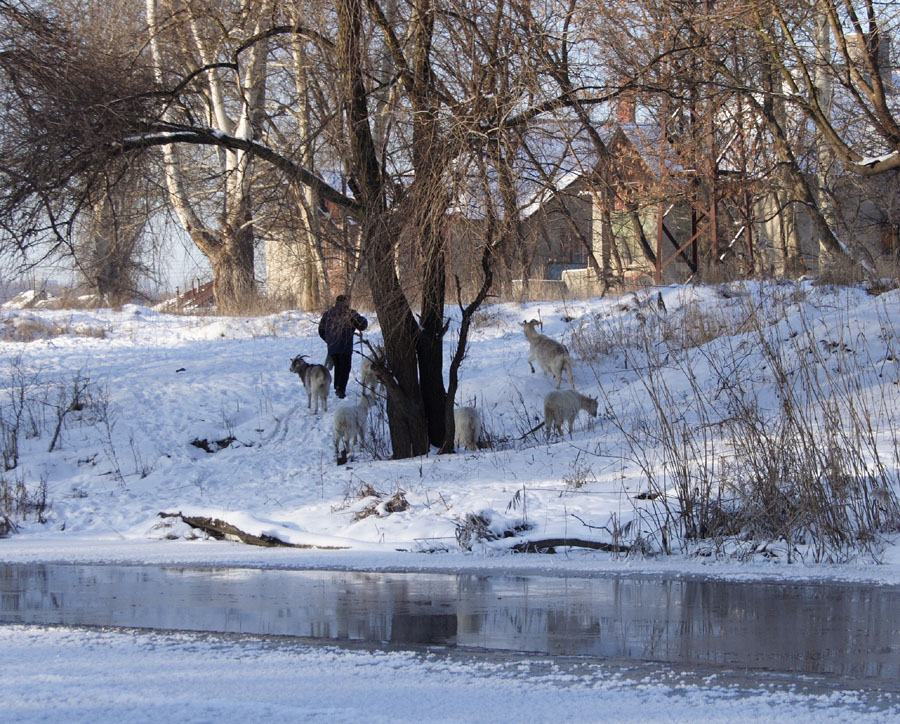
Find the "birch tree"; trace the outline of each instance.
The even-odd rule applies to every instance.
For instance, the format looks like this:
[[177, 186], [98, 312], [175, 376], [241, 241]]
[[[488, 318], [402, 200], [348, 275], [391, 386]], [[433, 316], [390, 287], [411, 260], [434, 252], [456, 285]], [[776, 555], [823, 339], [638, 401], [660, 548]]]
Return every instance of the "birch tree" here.
[[[324, 229], [326, 221], [320, 212], [320, 200], [312, 186], [288, 187], [287, 193], [290, 208], [286, 209], [286, 223], [269, 229], [265, 239], [267, 292], [270, 298], [282, 300], [308, 310], [319, 309], [331, 299], [331, 278], [326, 258], [328, 242]], [[329, 18], [320, 8], [301, 0], [285, 5], [286, 21], [299, 32], [290, 32], [280, 47], [276, 64], [286, 68], [283, 90], [271, 92], [285, 108], [291, 120], [289, 129], [282, 129], [298, 163], [305, 168], [314, 170], [318, 167], [317, 150], [326, 146], [319, 136], [329, 123], [320, 119], [330, 113], [326, 105], [317, 102], [323, 95], [324, 78], [315, 72], [316, 54], [315, 44], [299, 30], [304, 27], [327, 26]], [[270, 125], [281, 128], [278, 118], [270, 117]], [[273, 46], [279, 42], [273, 36]]]
[[[157, 82], [161, 86], [172, 85], [175, 73], [185, 76], [205, 68], [195, 79], [197, 107], [170, 104], [165, 111], [161, 120], [175, 125], [185, 114], [196, 113], [206, 120], [210, 131], [249, 141], [261, 136], [266, 86], [267, 44], [262, 38], [243, 48], [241, 42], [260, 33], [262, 20], [270, 11], [269, 0], [238, 8], [226, 6], [205, 7], [178, 0], [146, 0], [149, 45]], [[184, 229], [208, 260], [212, 269], [217, 307], [223, 314], [242, 311], [255, 295], [254, 258], [254, 224], [251, 191], [253, 160], [246, 150], [226, 148], [200, 158], [195, 149], [189, 154], [173, 144], [163, 146], [165, 181], [173, 207]], [[212, 204], [201, 204], [197, 198], [195, 179], [190, 185], [186, 179], [186, 165], [214, 163], [214, 171], [208, 178], [218, 184]], [[249, 25], [244, 25], [244, 18], [251, 18]]]

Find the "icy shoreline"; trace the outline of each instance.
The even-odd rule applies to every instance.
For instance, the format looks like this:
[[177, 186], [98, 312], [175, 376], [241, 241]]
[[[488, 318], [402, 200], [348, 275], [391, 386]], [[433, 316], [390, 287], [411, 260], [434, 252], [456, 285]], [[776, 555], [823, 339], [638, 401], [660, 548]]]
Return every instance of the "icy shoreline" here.
[[93, 538], [82, 540], [61, 537], [58, 541], [15, 538], [0, 541], [0, 562], [14, 564], [146, 565], [203, 568], [238, 568], [300, 570], [319, 570], [486, 575], [577, 577], [647, 577], [687, 580], [697, 579], [742, 582], [816, 584], [863, 584], [883, 586], [900, 586], [900, 565], [813, 565], [770, 563], [745, 564], [725, 561], [689, 560], [679, 556], [660, 559], [603, 559], [592, 553], [577, 551], [543, 554], [419, 553], [387, 550], [322, 551], [251, 547], [236, 543], [204, 541], [106, 541]]

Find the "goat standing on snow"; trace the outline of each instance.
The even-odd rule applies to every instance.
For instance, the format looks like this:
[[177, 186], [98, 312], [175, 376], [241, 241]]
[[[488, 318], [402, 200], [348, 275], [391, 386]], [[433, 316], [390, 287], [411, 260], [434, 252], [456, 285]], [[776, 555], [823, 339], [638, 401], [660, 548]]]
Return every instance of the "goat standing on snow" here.
[[378, 377], [375, 370], [376, 366], [383, 365], [384, 361], [384, 348], [380, 344], [372, 348], [372, 357], [364, 355], [361, 365], [360, 381], [364, 393], [370, 392], [374, 398], [376, 390], [379, 386], [383, 386]]
[[557, 388], [560, 388], [563, 371], [567, 372], [573, 391], [575, 388], [573, 374], [573, 363], [566, 347], [557, 341], [535, 331], [535, 326], [539, 320], [532, 320], [521, 323], [524, 333], [530, 344], [530, 354], [528, 360], [532, 373], [536, 372], [532, 363], [535, 358], [545, 374], [549, 372], [554, 376], [557, 382]]
[[481, 435], [482, 427], [481, 417], [477, 409], [473, 407], [461, 407], [454, 410], [454, 446], [457, 447], [465, 446], [467, 450], [473, 451], [478, 449], [477, 443]]
[[553, 429], [562, 434], [562, 423], [567, 421], [569, 434], [571, 437], [574, 421], [580, 410], [585, 410], [591, 417], [597, 417], [598, 401], [593, 398], [582, 395], [574, 390], [566, 390], [562, 391], [551, 391], [544, 398], [545, 433], [548, 440]]
[[[357, 404], [343, 403], [335, 411], [333, 421], [335, 454], [339, 464], [346, 459], [347, 452], [354, 447], [360, 448], [364, 440], [369, 409], [374, 403], [374, 399], [363, 393]], [[343, 453], [340, 447], [343, 442]]]
[[314, 413], [318, 414], [319, 400], [323, 403], [324, 409], [327, 413], [327, 401], [332, 379], [330, 372], [324, 365], [306, 363], [304, 355], [299, 355], [292, 360], [290, 370], [299, 375], [308, 395], [308, 410], [311, 406], [312, 400], [315, 399], [315, 408]]

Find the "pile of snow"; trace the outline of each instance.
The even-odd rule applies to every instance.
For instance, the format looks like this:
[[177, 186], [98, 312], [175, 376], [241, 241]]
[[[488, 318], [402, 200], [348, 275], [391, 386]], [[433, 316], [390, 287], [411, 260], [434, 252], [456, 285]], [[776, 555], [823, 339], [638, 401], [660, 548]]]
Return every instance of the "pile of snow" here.
[[60, 296], [55, 296], [43, 290], [32, 290], [23, 291], [7, 301], [0, 305], [0, 309], [10, 310], [35, 309], [92, 308], [100, 307], [103, 302], [101, 297], [96, 294], [88, 294], [78, 295], [64, 294]]

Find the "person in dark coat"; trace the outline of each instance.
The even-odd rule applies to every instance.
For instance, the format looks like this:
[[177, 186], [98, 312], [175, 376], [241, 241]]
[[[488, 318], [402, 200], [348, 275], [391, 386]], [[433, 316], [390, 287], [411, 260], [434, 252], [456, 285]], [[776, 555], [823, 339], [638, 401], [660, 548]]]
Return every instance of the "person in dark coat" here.
[[349, 299], [344, 295], [339, 295], [336, 299], [334, 305], [324, 313], [320, 321], [318, 329], [319, 336], [326, 342], [329, 354], [334, 366], [334, 386], [337, 398], [344, 398], [351, 368], [354, 331], [364, 331], [368, 325], [367, 319], [349, 307]]

